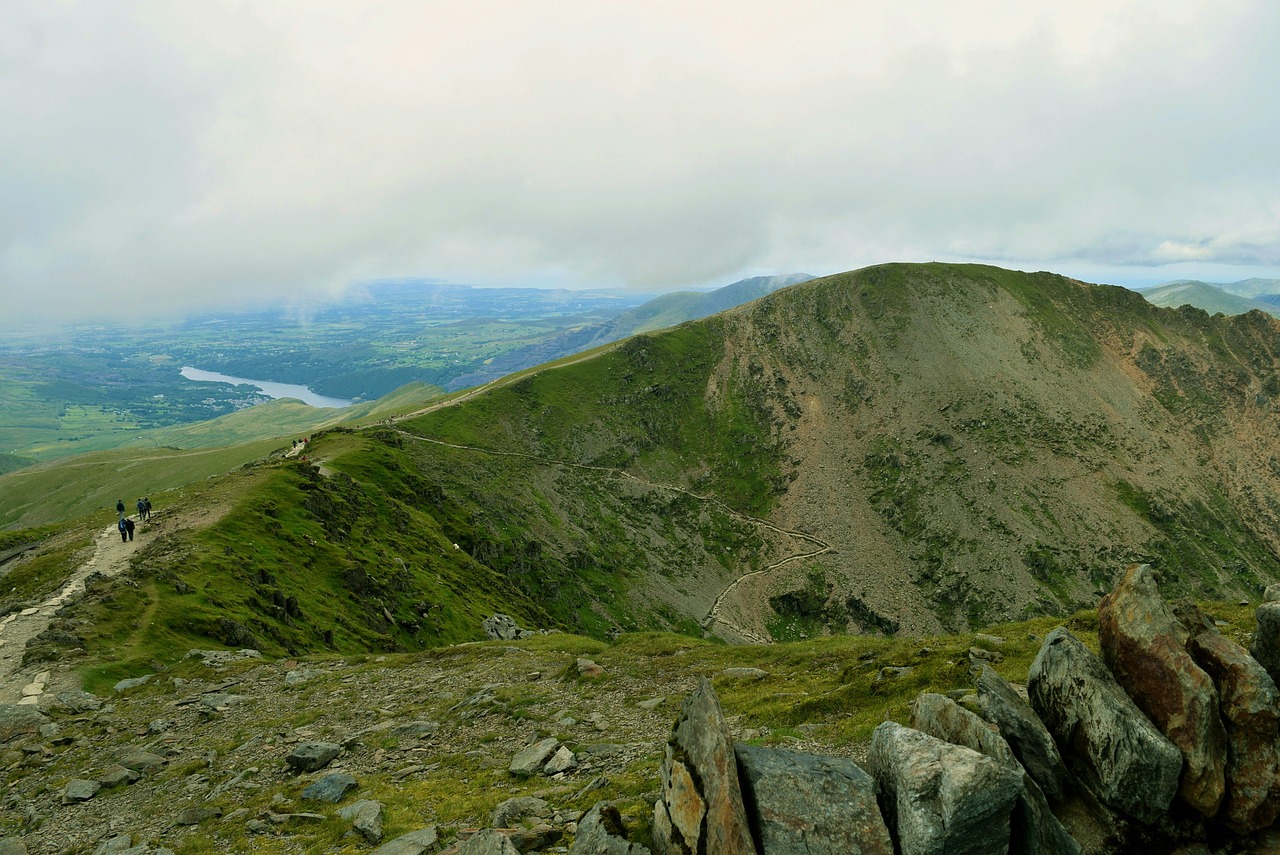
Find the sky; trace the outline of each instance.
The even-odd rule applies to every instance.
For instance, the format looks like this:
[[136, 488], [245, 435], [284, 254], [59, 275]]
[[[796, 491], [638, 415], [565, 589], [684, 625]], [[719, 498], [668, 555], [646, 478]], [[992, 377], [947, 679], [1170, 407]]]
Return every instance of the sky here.
[[0, 0], [0, 326], [155, 315], [274, 301], [318, 301], [373, 279], [423, 277], [475, 284], [629, 288], [650, 292], [727, 282], [760, 273], [831, 273], [889, 261], [979, 261], [1137, 287], [1185, 277], [1221, 282], [1280, 275], [1280, 7], [1274, 0], [842, 0], [838, 2], [477, 0], [438, 2], [284, 0]]

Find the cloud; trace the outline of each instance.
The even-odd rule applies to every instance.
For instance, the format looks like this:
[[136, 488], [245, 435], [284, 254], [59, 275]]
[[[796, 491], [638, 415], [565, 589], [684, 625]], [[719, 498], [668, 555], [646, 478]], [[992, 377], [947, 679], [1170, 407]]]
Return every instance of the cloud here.
[[0, 45], [0, 296], [26, 319], [153, 311], [338, 291], [365, 277], [420, 275], [465, 281], [672, 288], [758, 270], [828, 272], [883, 261], [935, 258], [1019, 260], [1047, 269], [1084, 269], [1114, 277], [1186, 261], [1280, 270], [1280, 179], [1272, 152], [1280, 127], [1272, 49], [1280, 8], [1264, 2], [1086, 2], [1067, 5], [966, 0], [765, 3], [478, 2], [46, 3], [9, 3]]

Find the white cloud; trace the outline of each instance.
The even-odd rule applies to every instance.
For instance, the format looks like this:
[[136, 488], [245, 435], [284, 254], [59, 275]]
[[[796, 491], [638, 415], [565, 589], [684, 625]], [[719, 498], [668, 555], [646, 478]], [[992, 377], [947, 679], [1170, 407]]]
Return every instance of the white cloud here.
[[1267, 2], [1127, 1], [1062, 4], [967, 0], [777, 3], [470, 2], [94, 2], [50, 4], [34, 0], [7, 4], [0, 48], [0, 296], [30, 317], [111, 311], [103, 295], [127, 295], [133, 312], [345, 287], [353, 278], [412, 274], [462, 279], [674, 287], [757, 269], [830, 271], [890, 260], [937, 258], [1020, 260], [1045, 269], [1092, 269], [1105, 278], [1187, 260], [1280, 269], [1274, 141], [1280, 128], [1274, 51], [1280, 8]]

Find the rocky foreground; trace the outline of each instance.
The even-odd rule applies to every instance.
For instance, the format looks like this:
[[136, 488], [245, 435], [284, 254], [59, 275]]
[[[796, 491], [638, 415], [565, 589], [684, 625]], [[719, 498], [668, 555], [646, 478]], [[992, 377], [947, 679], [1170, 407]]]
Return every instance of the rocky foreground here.
[[[750, 650], [703, 645], [697, 655], [677, 640], [651, 637], [613, 648], [568, 635], [443, 649], [422, 656], [270, 663], [253, 651], [200, 652], [153, 676], [119, 682], [110, 698], [92, 695], [46, 674], [22, 705], [0, 706], [0, 853], [373, 852], [382, 855], [510, 853], [957, 853], [1280, 852], [1274, 821], [1280, 813], [1280, 601], [1262, 604], [1250, 652], [1190, 603], [1171, 608], [1161, 599], [1150, 567], [1132, 567], [1098, 610], [1099, 658], [1065, 626], [1041, 638], [1024, 688], [997, 673], [1000, 653], [974, 646], [955, 664], [972, 673], [972, 690], [919, 693], [902, 721], [883, 721], [863, 744], [841, 739], [839, 710], [821, 726], [764, 727], [744, 708], [791, 694], [798, 709], [819, 709], [815, 686], [834, 696], [868, 672], [872, 699], [924, 665], [891, 665], [870, 651], [842, 668], [816, 656], [807, 667], [833, 673], [818, 683], [742, 664]], [[793, 654], [774, 648], [768, 654], [781, 671]], [[911, 659], [922, 663], [935, 652], [923, 647]], [[726, 716], [720, 694], [738, 711]]]

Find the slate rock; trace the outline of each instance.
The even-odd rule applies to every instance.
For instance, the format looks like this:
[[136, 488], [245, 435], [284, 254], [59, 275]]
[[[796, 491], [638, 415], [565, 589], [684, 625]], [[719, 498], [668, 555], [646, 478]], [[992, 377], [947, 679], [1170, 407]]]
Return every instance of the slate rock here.
[[539, 852], [552, 846], [560, 841], [565, 834], [562, 830], [543, 823], [529, 828], [520, 828], [509, 831], [509, 839], [518, 851], [522, 853]]
[[1265, 668], [1275, 682], [1280, 686], [1280, 601], [1269, 601], [1261, 604], [1256, 610], [1256, 626], [1250, 651], [1252, 656]]
[[902, 855], [949, 853], [969, 855], [1004, 855], [1009, 851], [1011, 810], [1022, 787], [1022, 774], [968, 748], [951, 744], [888, 720], [874, 730], [867, 763], [882, 793], [882, 806], [887, 826], [895, 832]]
[[751, 667], [731, 667], [720, 670], [717, 675], [718, 676], [736, 679], [753, 680], [758, 680], [763, 679], [769, 676], [769, 672], [762, 669]]
[[1276, 602], [1280, 601], [1280, 584], [1270, 584], [1265, 587], [1263, 597], [1263, 602]]
[[602, 802], [596, 804], [579, 822], [573, 846], [569, 850], [572, 855], [650, 855], [650, 850], [641, 844], [629, 841], [619, 812], [610, 804]]
[[194, 826], [214, 818], [223, 816], [222, 809], [210, 807], [190, 807], [181, 811], [175, 819], [175, 824], [182, 826]]
[[575, 664], [576, 670], [580, 676], [589, 679], [595, 679], [603, 676], [606, 673], [604, 667], [592, 660], [587, 658], [578, 658]]
[[505, 614], [498, 613], [482, 621], [482, 627], [488, 639], [493, 640], [515, 640], [521, 638], [521, 630], [512, 617]]
[[1065, 627], [1058, 627], [1046, 636], [1029, 672], [1028, 688], [1031, 704], [1059, 745], [1064, 747], [1063, 757], [1069, 769], [1104, 803], [1147, 824], [1164, 817], [1176, 794], [1183, 760], [1181, 752], [1156, 729], [1118, 684], [1100, 660], [1084, 647]]
[[509, 771], [518, 776], [525, 777], [537, 774], [554, 754], [560, 746], [559, 741], [553, 737], [549, 737], [538, 742], [523, 748], [514, 755], [509, 765]]
[[1214, 630], [1195, 635], [1187, 646], [1194, 659], [1212, 677], [1219, 694], [1219, 708], [1227, 736], [1226, 795], [1221, 818], [1234, 832], [1247, 833], [1271, 826], [1280, 814], [1280, 694], [1274, 681], [1264, 668], [1239, 645]]
[[662, 780], [661, 796], [655, 804], [653, 839], [658, 853], [714, 852], [724, 855], [755, 855], [755, 847], [750, 836], [729, 728], [711, 683], [703, 676], [697, 689], [683, 702], [682, 711], [667, 745], [661, 770]]
[[352, 823], [353, 830], [367, 842], [371, 844], [378, 844], [383, 839], [383, 827], [382, 822], [385, 810], [384, 806], [380, 801], [364, 799], [338, 809], [336, 814], [341, 818]]
[[396, 725], [391, 728], [392, 734], [402, 737], [416, 738], [433, 734], [440, 727], [438, 722], [422, 720], [417, 720]]
[[131, 785], [141, 779], [141, 774], [134, 770], [126, 768], [119, 764], [111, 764], [100, 776], [99, 781], [102, 785], [109, 788], [124, 785]]
[[27, 855], [28, 850], [23, 842], [17, 838], [7, 837], [0, 840], [0, 855]]
[[351, 791], [359, 787], [356, 779], [347, 773], [333, 773], [324, 776], [306, 787], [301, 794], [303, 800], [337, 803]]
[[118, 681], [113, 688], [118, 693], [142, 686], [148, 683], [154, 675], [145, 675], [135, 678], [129, 678]]
[[988, 665], [982, 665], [977, 681], [977, 697], [978, 707], [983, 717], [994, 724], [1022, 766], [1035, 782], [1052, 805], [1061, 802], [1067, 795], [1069, 775], [1058, 748], [1043, 722], [1030, 705], [1007, 681]]
[[73, 779], [66, 784], [63, 791], [61, 801], [65, 805], [87, 801], [93, 798], [100, 790], [102, 785], [98, 782], [81, 779]]
[[135, 772], [144, 773], [160, 768], [167, 763], [166, 758], [148, 751], [136, 751], [127, 754], [118, 761], [118, 765]]
[[482, 829], [455, 846], [450, 848], [458, 855], [519, 855], [519, 852], [507, 836], [494, 829]]
[[572, 770], [578, 766], [577, 761], [573, 752], [565, 746], [561, 745], [543, 767], [543, 774], [549, 776]]
[[38, 733], [43, 725], [47, 724], [51, 721], [33, 705], [11, 704], [0, 704], [0, 744], [7, 742], [19, 736]]
[[876, 800], [876, 786], [874, 780], [850, 759], [814, 755], [783, 749], [737, 744], [734, 748], [743, 787], [743, 797], [750, 822], [766, 855], [822, 855], [830, 853], [893, 855], [893, 845]]
[[1212, 680], [1186, 651], [1187, 633], [1159, 593], [1153, 570], [1148, 564], [1130, 566], [1112, 592], [1098, 606], [1099, 638], [1104, 660], [1117, 681], [1163, 735], [1179, 749], [1185, 762], [1178, 793], [1183, 801], [1206, 818], [1216, 815], [1225, 793], [1226, 737], [1218, 711], [1218, 696]]
[[337, 744], [318, 741], [299, 742], [285, 759], [286, 765], [299, 772], [308, 772], [317, 771], [328, 765], [341, 752], [341, 746]]
[[498, 805], [491, 814], [490, 825], [497, 828], [511, 828], [524, 824], [528, 824], [530, 820], [546, 820], [552, 816], [552, 809], [548, 802], [540, 798], [525, 796], [520, 796], [507, 799]]

